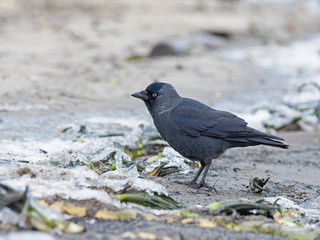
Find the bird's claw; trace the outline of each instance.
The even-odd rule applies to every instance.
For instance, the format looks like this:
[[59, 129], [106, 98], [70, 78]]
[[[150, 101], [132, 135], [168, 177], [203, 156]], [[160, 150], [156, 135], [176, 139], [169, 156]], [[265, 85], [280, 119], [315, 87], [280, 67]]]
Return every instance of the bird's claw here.
[[213, 190], [217, 193], [218, 193], [215, 187], [214, 186], [210, 186], [206, 184], [207, 183], [201, 181], [198, 185], [196, 182], [197, 181], [192, 181], [188, 184], [189, 186], [190, 187], [195, 189], [199, 189], [203, 187], [207, 188], [208, 191], [212, 191]]
[[218, 192], [214, 186], [210, 186], [206, 185], [204, 186], [209, 190], [207, 191], [211, 191], [214, 190], [218, 195]]
[[201, 183], [197, 184], [198, 183], [191, 181], [193, 182], [191, 182], [187, 185], [192, 188], [197, 189], [201, 188], [203, 185]]

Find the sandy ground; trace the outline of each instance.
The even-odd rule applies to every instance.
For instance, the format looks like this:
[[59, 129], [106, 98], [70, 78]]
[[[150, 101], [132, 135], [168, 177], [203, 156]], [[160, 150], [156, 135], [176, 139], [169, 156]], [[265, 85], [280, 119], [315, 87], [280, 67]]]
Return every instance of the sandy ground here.
[[[110, 109], [139, 107], [140, 103], [131, 99], [129, 93], [141, 89], [154, 80], [172, 83], [184, 95], [198, 99], [212, 105], [216, 102], [215, 97], [229, 97], [242, 90], [251, 91], [263, 90], [271, 91], [278, 88], [277, 84], [267, 84], [280, 82], [269, 72], [270, 79], [265, 79], [265, 73], [257, 72], [254, 68], [246, 67], [241, 64], [223, 59], [216, 55], [214, 51], [207, 51], [187, 57], [167, 57], [153, 60], [147, 59], [136, 62], [124, 61], [127, 57], [137, 54], [148, 55], [154, 45], [160, 41], [179, 37], [183, 37], [206, 32], [221, 32], [231, 35], [223, 46], [229, 48], [268, 43], [278, 43], [285, 44], [294, 39], [301, 38], [319, 31], [319, 17], [311, 1], [299, 1], [291, 5], [282, 4], [252, 3], [244, 1], [161, 1], [161, 5], [155, 1], [108, 1], [96, 0], [88, 2], [82, 1], [32, 1], [6, 0], [0, 2], [0, 63], [1, 75], [0, 102], [6, 107], [23, 108], [29, 105], [31, 109], [70, 111], [77, 109], [99, 108]], [[261, 84], [262, 79], [265, 85]]]
[[[320, 16], [313, 6], [317, 1], [297, 1], [290, 4], [247, 1], [144, 1], [140, 0], [102, 1], [78, 1], [2, 0], [0, 7], [0, 138], [21, 140], [26, 136], [38, 139], [49, 137], [49, 129], [73, 119], [80, 120], [83, 113], [94, 116], [102, 112], [116, 114], [123, 109], [129, 114], [148, 116], [141, 102], [131, 98], [130, 93], [143, 89], [154, 80], [172, 83], [182, 95], [197, 99], [213, 106], [219, 106], [227, 102], [241, 107], [255, 102], [263, 98], [270, 99], [279, 97], [287, 88], [285, 79], [276, 72], [266, 72], [261, 69], [223, 58], [212, 49], [192, 53], [187, 56], [171, 56], [154, 59], [146, 58], [139, 61], [127, 61], [126, 58], [135, 55], [148, 55], [154, 45], [160, 41], [186, 37], [205, 32], [227, 33], [230, 37], [226, 39], [219, 49], [239, 48], [254, 45], [287, 44], [320, 31]], [[264, 147], [230, 150], [222, 158], [215, 161], [208, 175], [208, 183], [217, 187], [218, 194], [203, 189], [197, 190], [188, 188], [184, 183], [191, 179], [196, 170], [187, 175], [173, 174], [156, 180], [167, 188], [172, 197], [188, 206], [199, 204], [203, 206], [214, 201], [243, 198], [252, 199], [281, 195], [300, 203], [318, 196], [316, 191], [320, 188], [318, 177], [320, 171], [319, 158], [319, 147], [320, 139], [318, 131], [310, 132], [279, 132], [291, 147], [288, 151]], [[198, 227], [139, 221], [123, 222], [98, 220], [92, 225], [88, 219], [77, 219], [86, 226], [87, 232], [81, 235], [66, 234], [59, 238], [66, 239], [115, 239], [122, 231], [142, 231], [153, 232], [162, 237], [166, 236], [175, 239], [282, 239], [278, 237], [254, 233], [238, 233], [221, 228], [209, 229]], [[250, 179], [256, 177], [271, 177], [266, 193], [252, 194], [247, 187]]]

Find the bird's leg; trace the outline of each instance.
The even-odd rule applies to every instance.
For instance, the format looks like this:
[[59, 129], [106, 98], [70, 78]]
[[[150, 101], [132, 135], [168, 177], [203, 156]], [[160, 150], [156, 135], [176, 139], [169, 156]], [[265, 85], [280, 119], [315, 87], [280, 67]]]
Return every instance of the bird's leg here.
[[211, 161], [209, 165], [206, 165], [206, 167], [200, 182], [199, 184], [200, 186], [201, 187], [205, 185], [205, 179], [206, 177], [211, 164]]
[[[205, 186], [205, 179], [211, 164], [212, 160], [210, 160], [209, 164], [207, 164], [201, 180], [199, 184], [199, 188], [202, 188], [200, 187]], [[208, 187], [210, 186], [206, 186], [211, 190], [213, 190], [217, 193], [218, 193], [215, 187], [214, 186]]]
[[[204, 186], [205, 184], [205, 178], [210, 167], [210, 165], [202, 165], [195, 177], [191, 182], [190, 185], [192, 188], [200, 188]], [[205, 170], [201, 180], [199, 184], [196, 183], [196, 181], [203, 170], [204, 168]]]
[[[205, 184], [205, 178], [207, 174], [208, 170], [210, 166], [211, 165], [201, 165], [201, 167], [193, 180], [191, 181], [190, 186], [193, 188], [200, 188], [204, 186]], [[203, 170], [205, 170], [201, 180], [199, 184], [196, 183], [196, 181], [199, 176]]]
[[201, 162], [201, 166], [193, 180], [191, 181], [189, 185], [192, 186], [197, 184], [196, 182], [200, 175], [204, 169], [206, 165], [205, 164], [202, 160]]
[[[201, 161], [201, 167], [193, 180], [191, 181], [190, 186], [194, 188], [200, 188], [204, 186], [205, 186], [205, 179], [207, 175], [207, 174], [212, 162], [211, 158], [210, 160], [206, 161], [207, 162]], [[199, 184], [196, 184], [196, 181], [203, 170], [205, 170], [204, 171], [203, 175]], [[213, 186], [208, 188], [215, 190], [216, 194], [217, 192], [217, 191]]]

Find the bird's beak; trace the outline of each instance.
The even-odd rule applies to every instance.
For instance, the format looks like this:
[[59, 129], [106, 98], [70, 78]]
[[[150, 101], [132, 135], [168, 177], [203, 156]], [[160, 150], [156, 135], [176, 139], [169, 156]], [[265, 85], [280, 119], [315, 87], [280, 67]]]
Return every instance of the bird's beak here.
[[143, 90], [144, 91], [137, 92], [132, 94], [131, 96], [138, 98], [142, 100], [149, 100], [149, 98], [147, 94], [147, 91]]

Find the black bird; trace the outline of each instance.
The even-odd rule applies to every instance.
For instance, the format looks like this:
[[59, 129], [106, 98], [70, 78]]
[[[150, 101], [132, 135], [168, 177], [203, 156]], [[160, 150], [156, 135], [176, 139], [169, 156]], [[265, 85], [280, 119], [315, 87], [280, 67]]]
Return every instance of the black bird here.
[[[265, 145], [287, 149], [288, 145], [282, 143], [283, 139], [279, 137], [261, 132], [247, 126], [247, 122], [233, 114], [225, 111], [221, 111], [210, 108], [210, 107], [195, 100], [181, 97], [176, 91], [172, 85], [165, 83], [160, 83], [156, 82], [151, 84], [143, 91], [134, 93], [132, 96], [143, 100], [149, 111], [153, 119], [155, 125], [163, 139], [169, 143], [169, 145], [183, 156], [191, 160], [200, 161], [201, 167], [190, 184], [192, 187], [199, 188], [204, 186], [206, 176], [213, 159], [217, 158], [223, 154], [227, 149], [235, 147], [243, 147], [259, 145]], [[205, 171], [199, 184], [196, 182], [203, 170]]]

